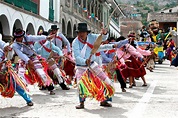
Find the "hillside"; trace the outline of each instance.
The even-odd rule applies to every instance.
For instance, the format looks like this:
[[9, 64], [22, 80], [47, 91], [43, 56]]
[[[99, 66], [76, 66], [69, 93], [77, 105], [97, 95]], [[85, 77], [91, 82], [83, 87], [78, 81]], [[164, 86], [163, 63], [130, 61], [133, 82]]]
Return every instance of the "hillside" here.
[[[147, 19], [147, 14], [151, 12], [156, 12], [163, 9], [166, 9], [174, 7], [178, 5], [178, 0], [115, 0], [119, 3], [117, 4], [126, 4], [130, 6], [133, 5], [137, 12], [136, 14], [141, 14], [142, 22], [145, 26], [147, 24], [146, 17]], [[133, 10], [134, 9], [128, 9], [127, 7], [122, 11], [126, 12], [127, 16], [129, 14], [135, 14]]]
[[178, 5], [178, 0], [116, 0], [118, 3], [123, 4], [136, 4], [140, 2], [142, 3], [149, 4], [156, 4], [154, 3], [158, 4], [159, 7], [163, 7], [167, 5], [172, 5], [170, 4], [174, 5], [172, 4], [177, 5]]

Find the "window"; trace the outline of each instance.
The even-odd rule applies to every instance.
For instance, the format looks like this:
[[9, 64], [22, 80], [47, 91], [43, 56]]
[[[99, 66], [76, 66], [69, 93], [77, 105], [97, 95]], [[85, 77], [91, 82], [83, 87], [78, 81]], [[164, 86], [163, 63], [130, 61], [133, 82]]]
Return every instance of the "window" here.
[[86, 8], [86, 0], [83, 0], [83, 8]]
[[49, 0], [49, 8], [53, 9], [53, 0]]
[[78, 0], [78, 5], [81, 6], [81, 0]]
[[94, 13], [94, 3], [92, 1], [91, 6], [91, 13]]
[[172, 11], [172, 9], [169, 9], [170, 14]]
[[90, 13], [90, 2], [87, 3], [87, 8]]

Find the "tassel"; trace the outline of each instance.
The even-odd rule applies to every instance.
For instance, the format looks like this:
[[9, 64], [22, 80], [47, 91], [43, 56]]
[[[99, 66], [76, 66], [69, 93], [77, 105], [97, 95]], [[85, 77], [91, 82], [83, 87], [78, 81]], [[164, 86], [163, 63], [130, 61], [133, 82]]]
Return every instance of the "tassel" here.
[[111, 97], [113, 94], [114, 93], [112, 88], [108, 85], [107, 85], [103, 82], [96, 76], [90, 71], [88, 70], [84, 72], [82, 76], [80, 81], [79, 82], [79, 86], [80, 96], [83, 97], [87, 97], [94, 98], [98, 101], [103, 101], [107, 99], [105, 98]]
[[14, 79], [14, 81], [26, 91], [29, 92], [29, 88], [28, 90], [25, 84], [19, 77], [11, 68], [9, 71], [9, 72]]
[[4, 97], [12, 98], [14, 95], [15, 94], [14, 83], [12, 79], [12, 76], [11, 76], [7, 74], [6, 73], [6, 78], [8, 81], [8, 85], [4, 92], [3, 92], [0, 94]]
[[91, 95], [84, 84], [83, 83], [81, 79], [80, 84], [80, 89], [82, 92], [80, 95], [83, 97], [87, 97], [91, 96]]

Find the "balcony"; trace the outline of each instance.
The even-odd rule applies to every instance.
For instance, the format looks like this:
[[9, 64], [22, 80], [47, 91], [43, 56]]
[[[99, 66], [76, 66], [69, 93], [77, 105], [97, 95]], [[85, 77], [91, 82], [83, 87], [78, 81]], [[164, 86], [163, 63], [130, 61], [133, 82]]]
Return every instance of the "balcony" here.
[[15, 6], [23, 9], [34, 13], [37, 14], [38, 14], [38, 5], [35, 3], [29, 0], [3, 0], [6, 2], [10, 4], [15, 5]]
[[50, 21], [54, 21], [54, 10], [51, 8], [49, 8], [49, 19]]
[[113, 16], [112, 18], [113, 22], [117, 25], [119, 26], [119, 20], [114, 18]]

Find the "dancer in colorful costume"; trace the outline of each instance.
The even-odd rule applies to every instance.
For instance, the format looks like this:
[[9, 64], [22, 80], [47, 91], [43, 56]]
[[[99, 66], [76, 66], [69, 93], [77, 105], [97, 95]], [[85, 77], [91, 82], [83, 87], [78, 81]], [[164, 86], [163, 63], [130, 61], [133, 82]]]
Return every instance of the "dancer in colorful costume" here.
[[[51, 30], [50, 34], [54, 34], [55, 36], [55, 37], [52, 42], [54, 43], [54, 45], [58, 47], [59, 47], [62, 51], [64, 46], [66, 48], [67, 46], [67, 56], [70, 56], [71, 54], [71, 48], [70, 43], [66, 37], [60, 32], [58, 32], [59, 27], [58, 29], [57, 25], [51, 25]], [[64, 64], [62, 68], [67, 73], [65, 74], [69, 75], [69, 77], [68, 81], [70, 81], [71, 78], [72, 80], [72, 75], [73, 75], [75, 74], [70, 71], [73, 70], [74, 70], [75, 66], [74, 66], [75, 64], [71, 62], [68, 58], [67, 60], [62, 60], [64, 61], [63, 64]], [[65, 54], [63, 51], [64, 55], [65, 55]], [[59, 63], [61, 63], [60, 61]]]
[[[105, 107], [109, 107], [113, 106], [107, 101], [111, 101], [111, 97], [113, 96], [114, 92], [113, 83], [106, 75], [102, 70], [100, 66], [95, 62], [96, 60], [96, 55], [91, 55], [92, 49], [95, 49], [97, 42], [95, 42], [97, 39], [102, 38], [101, 40], [104, 41], [107, 39], [108, 35], [106, 30], [104, 29], [103, 28], [101, 32], [102, 36], [101, 38], [98, 34], [91, 34], [87, 27], [87, 23], [79, 23], [77, 29], [77, 31], [78, 37], [75, 38], [72, 44], [72, 51], [74, 56], [73, 56], [76, 62], [76, 75], [77, 81], [79, 85], [79, 89], [80, 95], [79, 94], [80, 105], [76, 106], [76, 109], [83, 109], [84, 107], [84, 102], [86, 97], [89, 97], [94, 98], [99, 101], [100, 101], [100, 105]], [[110, 44], [106, 45], [101, 45], [97, 51], [98, 52], [110, 49], [117, 47], [118, 46], [113, 44]]]
[[54, 45], [58, 47], [62, 50], [64, 48], [62, 47], [63, 45], [66, 46], [67, 45], [68, 54], [72, 53], [71, 52], [71, 49], [70, 44], [66, 37], [60, 32], [58, 34], [58, 29], [60, 29], [56, 26], [58, 25], [52, 25], [51, 28], [51, 33], [49, 33], [55, 35], [55, 36], [52, 42], [54, 43]]
[[[37, 54], [41, 55], [41, 56], [47, 60], [48, 64], [48, 72], [50, 73], [48, 73], [50, 76], [52, 78], [57, 78], [59, 84], [63, 90], [69, 90], [70, 88], [65, 85], [64, 81], [64, 77], [62, 77], [62, 75], [61, 71], [57, 65], [56, 61], [54, 60], [57, 58], [62, 58], [63, 54], [60, 48], [59, 48], [53, 44], [54, 43], [46, 40], [43, 40], [39, 42], [35, 42], [34, 47], [35, 51], [36, 49]], [[52, 55], [50, 58], [50, 54], [54, 52], [55, 54], [56, 52], [55, 59]], [[42, 35], [48, 35], [47, 32], [43, 32]], [[54, 73], [55, 77], [53, 75]], [[56, 79], [53, 79], [54, 80]]]
[[28, 74], [24, 74], [26, 75], [26, 79], [29, 84], [33, 84], [37, 82], [38, 82], [39, 86], [45, 85], [43, 86], [48, 86], [48, 90], [49, 90], [51, 95], [56, 94], [53, 92], [53, 88], [54, 88], [52, 84], [52, 80], [44, 70], [43, 66], [42, 66], [41, 62], [46, 61], [42, 59], [35, 53], [34, 48], [32, 44], [37, 41], [40, 41], [45, 39], [49, 39], [51, 40], [54, 36], [55, 35], [47, 36], [49, 37], [43, 35], [39, 36], [27, 35], [25, 35], [25, 31], [24, 31], [21, 29], [16, 29], [14, 33], [14, 42], [12, 46], [12, 47], [16, 53], [19, 57], [21, 59], [26, 62], [24, 63], [27, 64]]
[[178, 66], [178, 49], [175, 49], [174, 53], [175, 55], [175, 57], [172, 62], [171, 65], [172, 67], [172, 65], [176, 67]]
[[172, 62], [172, 57], [174, 57], [173, 49], [177, 46], [176, 45], [174, 41], [175, 40], [169, 39], [167, 43], [168, 44], [167, 47], [166, 54], [167, 58], [170, 62], [170, 66]]
[[147, 63], [146, 68], [151, 72], [153, 72], [153, 70], [155, 67], [155, 59], [157, 55], [154, 53], [155, 44], [151, 43], [147, 46], [146, 50], [149, 50], [151, 53], [152, 54], [148, 57], [149, 59]]
[[[101, 53], [104, 70], [105, 70], [110, 78], [112, 78], [113, 78], [112, 76], [114, 76], [114, 78], [115, 80], [115, 75], [116, 77], [119, 82], [121, 86], [122, 92], [126, 92], [125, 87], [126, 89], [126, 84], [122, 76], [120, 70], [120, 66], [119, 68], [117, 67], [122, 65], [118, 65], [121, 63], [117, 60], [116, 55], [116, 49], [111, 49], [113, 50], [102, 51]], [[108, 43], [111, 42], [116, 42], [115, 38], [114, 37], [110, 37], [108, 41]], [[124, 42], [121, 46], [125, 45]], [[116, 75], [115, 74], [114, 72], [116, 72]]]
[[74, 85], [75, 86], [76, 85], [76, 81], [75, 80], [77, 79], [74, 78], [75, 74], [75, 64], [74, 60], [72, 56], [72, 54], [67, 55], [67, 49], [65, 48], [64, 47], [63, 52], [65, 56], [66, 57], [68, 58], [64, 58], [65, 60], [64, 59], [64, 63], [62, 67], [62, 68], [65, 72], [66, 76], [68, 76], [67, 81], [66, 81], [68, 85], [72, 85], [72, 80], [74, 80], [73, 86]]
[[147, 55], [152, 54], [148, 51], [144, 51], [140, 49], [136, 45], [134, 41], [135, 39], [135, 33], [130, 32], [128, 35], [128, 37], [130, 37], [132, 41], [131, 40], [131, 45], [127, 44], [120, 49], [117, 49], [117, 52], [118, 58], [121, 62], [121, 64], [125, 65], [125, 63], [127, 67], [122, 70], [121, 73], [126, 81], [127, 78], [129, 78], [129, 82], [130, 84], [129, 88], [132, 88], [134, 85], [134, 78], [137, 77], [141, 77], [144, 83], [142, 86], [147, 86], [146, 80], [145, 80], [144, 76], [146, 73], [144, 66], [144, 62], [143, 64], [140, 60], [141, 59], [139, 58], [144, 59], [144, 56], [142, 55]]
[[[6, 43], [0, 39], [0, 72], [1, 70], [0, 75], [0, 92], [3, 97], [5, 97], [12, 98], [14, 95], [15, 91], [21, 96], [22, 96], [27, 103], [28, 106], [33, 106], [33, 103], [29, 95], [26, 93], [28, 90], [25, 85], [19, 77], [14, 71], [12, 68], [11, 62], [7, 60], [6, 59], [5, 54], [9, 52], [8, 51], [10, 48], [8, 43]], [[1, 35], [0, 37], [1, 39]]]
[[162, 64], [164, 57], [164, 51], [163, 53], [164, 49], [163, 44], [167, 42], [167, 38], [171, 36], [171, 32], [162, 33], [159, 29], [159, 24], [156, 19], [155, 20], [151, 20], [149, 24], [149, 28], [150, 28], [149, 32], [151, 36], [153, 42], [157, 43], [157, 45], [154, 50], [155, 54], [156, 53], [158, 57], [158, 63]]

